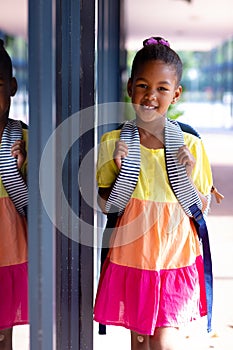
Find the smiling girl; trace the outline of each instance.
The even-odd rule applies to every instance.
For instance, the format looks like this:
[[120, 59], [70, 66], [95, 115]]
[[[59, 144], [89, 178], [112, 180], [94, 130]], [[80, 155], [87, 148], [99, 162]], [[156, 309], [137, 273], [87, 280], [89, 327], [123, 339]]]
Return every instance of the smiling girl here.
[[[178, 102], [182, 92], [180, 82], [182, 74], [182, 63], [176, 52], [171, 49], [167, 41], [159, 37], [153, 37], [144, 41], [142, 50], [138, 51], [133, 61], [131, 74], [127, 87], [135, 112], [136, 117], [132, 124], [134, 134], [127, 135], [126, 140], [121, 138], [121, 130], [115, 130], [102, 135], [99, 151], [97, 169], [97, 179], [99, 190], [98, 203], [104, 214], [109, 214], [113, 208], [114, 200], [118, 201], [125, 197], [133, 178], [136, 177], [135, 187], [123, 210], [119, 211], [116, 226], [111, 237], [109, 253], [102, 269], [94, 309], [94, 319], [101, 324], [123, 326], [131, 331], [131, 350], [181, 350], [179, 330], [191, 321], [207, 314], [207, 310], [202, 253], [198, 236], [193, 220], [189, 217], [180, 203], [169, 180], [168, 171], [167, 149], [175, 147], [176, 140], [181, 136], [184, 142], [173, 155], [169, 172], [173, 171], [173, 163], [181, 166], [184, 172], [183, 179], [188, 181], [197, 196], [202, 212], [207, 212], [212, 181], [211, 168], [202, 141], [198, 137], [182, 131], [166, 117], [169, 105]], [[134, 159], [132, 164], [139, 165], [139, 173], [135, 175], [133, 167], [125, 168], [125, 162], [130, 162], [130, 157]], [[123, 176], [125, 184], [125, 191], [118, 192], [119, 182]], [[138, 137], [138, 149], [135, 137]]]

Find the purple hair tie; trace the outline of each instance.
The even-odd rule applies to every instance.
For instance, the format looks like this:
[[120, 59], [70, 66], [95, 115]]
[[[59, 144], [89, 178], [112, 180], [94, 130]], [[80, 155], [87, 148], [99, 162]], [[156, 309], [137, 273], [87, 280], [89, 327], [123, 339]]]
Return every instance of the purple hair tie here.
[[152, 38], [147, 39], [143, 41], [143, 46], [154, 45], [160, 44], [166, 46], [170, 47], [170, 45], [168, 41], [162, 38], [150, 37]]

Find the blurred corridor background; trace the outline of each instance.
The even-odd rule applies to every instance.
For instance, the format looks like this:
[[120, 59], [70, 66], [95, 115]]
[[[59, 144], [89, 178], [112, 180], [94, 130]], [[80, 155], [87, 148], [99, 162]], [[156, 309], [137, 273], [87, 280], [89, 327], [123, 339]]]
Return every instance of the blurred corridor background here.
[[[221, 204], [217, 204], [213, 198], [208, 222], [212, 248], [215, 290], [214, 319], [216, 337], [207, 337], [198, 324], [184, 336], [188, 349], [201, 349], [199, 335], [204, 349], [213, 348], [224, 350], [233, 349], [233, 304], [232, 300], [233, 286], [233, 180], [233, 41], [232, 0], [143, 0], [88, 0], [84, 2], [78, 0], [0, 0], [0, 37], [5, 41], [6, 47], [13, 60], [14, 71], [19, 87], [17, 94], [12, 101], [11, 117], [22, 121], [29, 125], [31, 140], [31, 154], [36, 154], [39, 162], [43, 147], [55, 127], [73, 112], [99, 103], [121, 101], [127, 102], [126, 85], [132, 58], [136, 50], [140, 49], [144, 39], [154, 35], [165, 37], [180, 55], [184, 63], [184, 72], [182, 82], [184, 91], [181, 101], [170, 112], [170, 116], [191, 125], [199, 131], [205, 143], [212, 165], [215, 185], [225, 197]], [[37, 350], [92, 349], [97, 350], [118, 349], [129, 350], [129, 334], [125, 330], [109, 328], [106, 336], [99, 336], [97, 328], [92, 322], [92, 306], [99, 270], [98, 248], [82, 252], [79, 247], [78, 259], [76, 245], [56, 235], [56, 243], [48, 241], [48, 233], [57, 231], [49, 224], [41, 202], [40, 193], [35, 188], [31, 188], [33, 217], [31, 221], [35, 237], [43, 237], [41, 244], [33, 238], [30, 247], [31, 266], [30, 285], [32, 296], [35, 283], [40, 291], [30, 303], [32, 315], [31, 334], [28, 326], [16, 328], [14, 350], [26, 350], [30, 349]], [[83, 156], [84, 144], [66, 168], [65, 186], [77, 211], [100, 225], [103, 220], [94, 210], [89, 210], [76, 198], [77, 188], [73, 185], [76, 178], [76, 158]], [[99, 129], [91, 141], [94, 148], [98, 143]], [[31, 163], [31, 173], [36, 177], [37, 168]], [[55, 113], [47, 116], [44, 111], [53, 109], [55, 105]], [[51, 62], [47, 59], [46, 52], [50, 53]], [[30, 65], [35, 76], [29, 74]], [[41, 98], [35, 99], [35, 90]], [[94, 181], [91, 173], [90, 184]], [[48, 90], [52, 81], [52, 91]], [[72, 175], [69, 169], [75, 169]], [[94, 227], [93, 235], [97, 234]], [[48, 308], [52, 302], [53, 308]], [[117, 123], [121, 120], [112, 120]]]

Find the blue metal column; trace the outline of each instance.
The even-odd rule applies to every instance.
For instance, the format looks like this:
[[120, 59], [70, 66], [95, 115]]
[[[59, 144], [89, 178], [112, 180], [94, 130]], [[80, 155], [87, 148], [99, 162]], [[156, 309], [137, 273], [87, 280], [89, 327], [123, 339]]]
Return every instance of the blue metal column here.
[[[77, 138], [67, 154], [63, 167], [63, 188], [57, 190], [57, 219], [62, 221], [62, 231], [57, 229], [56, 269], [57, 289], [56, 297], [57, 325], [57, 350], [70, 349], [93, 349], [93, 343], [93, 242], [93, 206], [87, 206], [78, 186], [82, 186], [82, 181], [87, 179], [90, 184], [94, 183], [94, 159], [90, 158], [89, 173], [85, 175], [85, 179], [79, 173], [79, 168], [85, 155], [94, 147], [94, 115], [90, 122], [90, 130], [83, 137], [79, 137], [86, 126], [87, 121], [85, 118], [86, 114], [80, 111], [95, 104], [94, 93], [95, 54], [94, 49], [95, 45], [95, 8], [92, 3], [68, 0], [57, 1], [56, 18], [57, 23], [56, 48], [56, 109], [57, 125], [68, 123], [68, 127], [61, 134], [56, 147], [63, 152], [70, 139]], [[64, 189], [65, 194], [70, 207], [66, 208], [59, 202], [60, 194]], [[82, 244], [82, 236], [89, 236], [89, 246]], [[78, 223], [73, 221], [71, 210], [81, 219]], [[82, 225], [82, 221], [89, 223], [89, 231]], [[59, 153], [56, 161], [59, 162]]]
[[[54, 228], [45, 211], [40, 197], [39, 178], [39, 169], [41, 156], [46, 143], [54, 128], [54, 120], [55, 86], [54, 82], [55, 72], [54, 56], [55, 52], [54, 41], [55, 43], [54, 20], [53, 14], [55, 7], [55, 0], [29, 0], [29, 7], [29, 107], [30, 122], [29, 133], [29, 179], [28, 177], [30, 195], [29, 204], [29, 216], [28, 220], [29, 228], [29, 277], [30, 285], [29, 289], [30, 303], [30, 348], [33, 350], [56, 350], [55, 331], [55, 309], [54, 311], [55, 281], [54, 275], [55, 267], [54, 259], [55, 253], [55, 241]], [[53, 186], [54, 170], [52, 162], [51, 167], [46, 169], [49, 177], [51, 177], [51, 186]]]
[[[80, 256], [78, 243], [72, 239], [72, 233], [74, 229], [70, 217], [69, 208], [64, 208], [59, 199], [61, 191], [64, 191], [68, 201], [77, 214], [79, 210], [79, 191], [77, 179], [78, 169], [79, 147], [76, 143], [69, 151], [64, 164], [60, 164], [63, 169], [63, 178], [62, 182], [63, 188], [57, 188], [57, 211], [56, 209], [57, 220], [62, 219], [62, 226], [56, 232], [57, 242], [56, 253], [56, 276], [57, 284], [56, 301], [57, 323], [57, 350], [70, 349], [79, 349], [80, 336], [79, 317], [80, 312], [79, 277], [79, 264]], [[61, 124], [69, 120], [73, 114], [78, 112], [80, 105], [79, 87], [80, 77], [79, 73], [80, 65], [80, 14], [79, 1], [62, 1], [57, 1], [56, 16], [56, 47], [57, 51], [56, 58], [56, 107], [57, 125]], [[62, 152], [68, 143], [68, 139], [72, 137], [72, 122], [64, 130], [57, 141], [57, 146]], [[58, 152], [57, 159], [58, 167], [61, 160]], [[76, 227], [76, 234], [79, 235], [79, 227]], [[76, 126], [78, 129], [79, 123], [77, 119]]]

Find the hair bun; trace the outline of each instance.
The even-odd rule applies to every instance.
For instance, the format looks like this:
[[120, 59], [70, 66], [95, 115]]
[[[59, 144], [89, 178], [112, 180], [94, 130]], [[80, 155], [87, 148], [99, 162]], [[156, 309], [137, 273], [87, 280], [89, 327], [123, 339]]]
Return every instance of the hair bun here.
[[158, 45], [160, 44], [164, 46], [170, 47], [170, 46], [169, 42], [165, 39], [161, 37], [151, 37], [147, 39], [146, 38], [143, 42], [143, 45], [144, 47], [150, 45]]

